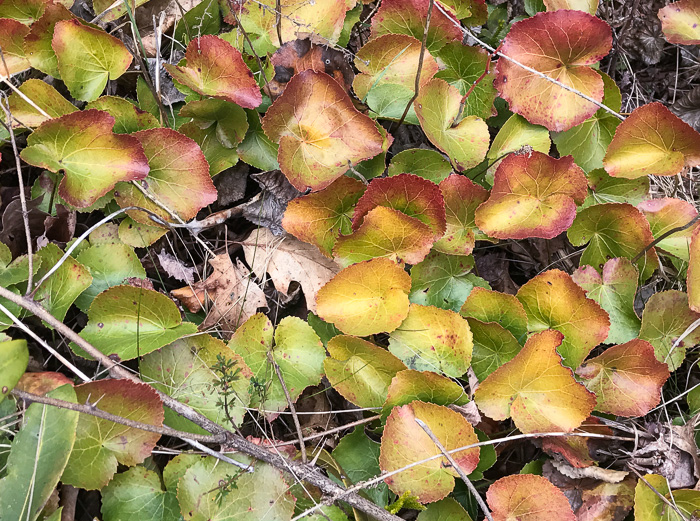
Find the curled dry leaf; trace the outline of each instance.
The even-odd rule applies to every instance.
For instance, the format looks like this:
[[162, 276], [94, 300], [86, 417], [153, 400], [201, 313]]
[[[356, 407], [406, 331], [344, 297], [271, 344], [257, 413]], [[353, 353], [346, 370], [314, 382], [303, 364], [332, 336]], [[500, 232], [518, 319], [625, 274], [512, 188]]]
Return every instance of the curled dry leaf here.
[[226, 331], [234, 330], [257, 312], [258, 308], [267, 307], [264, 293], [251, 278], [249, 272], [240, 262], [234, 266], [228, 253], [223, 253], [208, 261], [214, 271], [206, 280], [173, 291], [170, 293], [192, 312], [196, 312], [205, 307], [209, 310], [200, 327], [203, 329], [218, 325], [222, 327], [226, 336]]
[[291, 283], [295, 281], [299, 283], [304, 293], [308, 310], [315, 313], [316, 309], [315, 301], [317, 292], [340, 271], [340, 267], [332, 260], [327, 258], [314, 246], [300, 241], [290, 236], [279, 238], [275, 237], [268, 228], [260, 228], [252, 232], [242, 244], [247, 263], [259, 279], [264, 280], [268, 274], [277, 291], [285, 295], [289, 292]]

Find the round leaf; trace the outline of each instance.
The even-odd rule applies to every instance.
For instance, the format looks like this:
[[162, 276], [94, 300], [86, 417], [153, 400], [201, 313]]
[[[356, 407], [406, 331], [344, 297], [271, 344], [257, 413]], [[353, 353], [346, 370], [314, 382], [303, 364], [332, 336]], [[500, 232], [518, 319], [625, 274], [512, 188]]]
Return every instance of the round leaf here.
[[[447, 451], [479, 442], [473, 428], [462, 415], [445, 407], [413, 400], [410, 404], [394, 408], [388, 419], [382, 436], [380, 462], [382, 471], [389, 472], [429, 457], [442, 454], [427, 434], [415, 420], [420, 419], [428, 426]], [[421, 504], [436, 501], [447, 496], [454, 489], [454, 476], [458, 475], [446, 458], [440, 457], [420, 464], [385, 479], [391, 490], [399, 495], [409, 492], [417, 497]], [[450, 454], [463, 471], [469, 475], [476, 467], [479, 460], [479, 447], [474, 447]]]
[[576, 518], [566, 497], [563, 492], [544, 477], [531, 474], [514, 474], [500, 479], [493, 483], [489, 488], [486, 495], [488, 504], [492, 510], [494, 521], [507, 521], [515, 519], [522, 521], [576, 521]]
[[[538, 14], [514, 24], [502, 44], [501, 52], [522, 64], [585, 94], [599, 102], [603, 99], [604, 90], [603, 81], [598, 73], [590, 67], [607, 55], [612, 45], [612, 35], [610, 27], [600, 19], [581, 11], [556, 11]], [[543, 125], [550, 130], [563, 131], [582, 123], [598, 110], [597, 106], [574, 93], [566, 90], [506, 59], [500, 59], [497, 64], [495, 85], [501, 96], [509, 103], [510, 109], [528, 119], [531, 123]]]
[[576, 381], [571, 370], [563, 365], [557, 350], [564, 336], [558, 331], [549, 330], [531, 336], [514, 359], [508, 362], [489, 375], [480, 385], [475, 392], [474, 399], [480, 410], [494, 420], [501, 421], [511, 417], [520, 431], [524, 433], [557, 431], [570, 432], [580, 426], [594, 408], [596, 397]]
[[318, 292], [316, 302], [318, 315], [325, 321], [332, 323], [346, 334], [362, 336], [392, 331], [399, 327], [408, 314], [409, 308], [408, 292], [411, 286], [410, 276], [397, 264], [387, 259], [375, 259], [348, 267], [340, 272]]

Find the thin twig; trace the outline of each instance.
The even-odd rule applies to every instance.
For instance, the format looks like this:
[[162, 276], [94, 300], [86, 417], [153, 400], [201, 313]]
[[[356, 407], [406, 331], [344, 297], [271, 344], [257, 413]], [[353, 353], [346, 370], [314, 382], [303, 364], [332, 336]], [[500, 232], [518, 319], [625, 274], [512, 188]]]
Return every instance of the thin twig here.
[[269, 362], [271, 363], [281, 385], [289, 407], [297, 433], [300, 449], [302, 461], [303, 463], [307, 463], [307, 456], [302, 429], [292, 400], [282, 374], [278, 365], [274, 359], [272, 353], [268, 352], [267, 355]]
[[[341, 426], [308, 436], [303, 438], [303, 442], [305, 442], [324, 437], [345, 430], [374, 421], [381, 418], [381, 415], [376, 415], [356, 421]], [[293, 440], [276, 444], [274, 445], [277, 447], [292, 445], [299, 443], [299, 440]]]
[[22, 212], [22, 217], [27, 245], [28, 270], [27, 289], [27, 293], [31, 290], [33, 281], [34, 271], [34, 264], [32, 240], [28, 217], [28, 209], [22, 172], [20, 158], [12, 125], [12, 114], [9, 105], [9, 101], [7, 97], [4, 98], [6, 104], [2, 102], [2, 107], [9, 126], [9, 135], [14, 156], [19, 188], [19, 194]]
[[280, 48], [283, 44], [281, 29], [281, 0], [276, 0], [276, 14], [275, 12], [276, 21], [275, 19], [276, 30]]
[[484, 513], [485, 517], [490, 521], [494, 520], [488, 507], [479, 493], [474, 486], [466, 473], [454, 458], [446, 449], [425, 422], [418, 418], [414, 418], [414, 420], [424, 431], [428, 435], [432, 441], [449, 462], [466, 485]]
[[48, 119], [54, 119], [47, 112], [40, 107], [32, 100], [28, 97], [16, 87], [15, 87], [7, 77], [0, 75], [0, 80], [4, 82], [10, 89], [42, 115]]
[[67, 367], [84, 382], [89, 382], [92, 380], [76, 367], [40, 337], [30, 329], [17, 317], [4, 306], [0, 303], [0, 311], [10, 318], [15, 325], [17, 327], [33, 338], [37, 342]]
[[427, 42], [427, 38], [430, 25], [431, 17], [434, 4], [434, 0], [429, 0], [429, 4], [427, 14], [421, 46], [414, 86], [414, 91], [413, 95], [407, 104], [401, 117], [395, 126], [393, 126], [393, 131], [399, 128], [405, 119], [413, 103], [418, 95], [420, 87], [420, 80], [424, 58]]
[[664, 233], [650, 243], [630, 261], [634, 264], [647, 252], [663, 240], [671, 235], [676, 233], [687, 229], [694, 225], [700, 218], [700, 213], [690, 221], [684, 225], [673, 228]]

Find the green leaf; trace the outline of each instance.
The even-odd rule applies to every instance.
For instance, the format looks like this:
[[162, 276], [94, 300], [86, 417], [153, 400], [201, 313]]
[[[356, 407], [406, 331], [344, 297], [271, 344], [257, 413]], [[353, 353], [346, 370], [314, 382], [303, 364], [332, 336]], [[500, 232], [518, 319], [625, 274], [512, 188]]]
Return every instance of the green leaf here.
[[285, 317], [279, 324], [274, 334], [274, 347], [273, 343], [273, 328], [271, 322], [262, 314], [256, 314], [243, 324], [236, 332], [229, 342], [229, 347], [243, 358], [252, 371], [257, 382], [264, 387], [259, 393], [252, 395], [251, 406], [274, 412], [285, 410], [288, 405], [282, 386], [268, 356], [269, 354], [278, 365], [291, 399], [294, 403], [306, 387], [319, 384], [323, 371], [323, 361], [325, 357], [325, 349], [311, 326], [297, 317]]
[[257, 462], [252, 473], [242, 472], [235, 480], [235, 486], [226, 493], [220, 501], [215, 500], [218, 488], [222, 483], [226, 483], [241, 469], [211, 457], [207, 457], [191, 466], [180, 480], [177, 494], [183, 516], [188, 521], [232, 520], [239, 521], [289, 521], [293, 516], [295, 499], [291, 494], [282, 472], [271, 466]]
[[426, 257], [423, 261], [411, 268], [412, 285], [409, 299], [412, 303], [433, 306], [458, 312], [462, 306], [475, 285], [488, 288], [488, 283], [470, 272], [475, 265], [472, 256], [459, 256], [433, 252]]
[[74, 98], [84, 101], [91, 101], [97, 99], [102, 93], [109, 80], [116, 80], [127, 70], [133, 59], [131, 54], [120, 40], [108, 34], [103, 30], [84, 25], [76, 19], [59, 21], [55, 26], [52, 47], [58, 60], [58, 69], [64, 82]]
[[[27, 255], [20, 256], [13, 260], [11, 251], [6, 245], [0, 242], [0, 286], [4, 287], [8, 287], [21, 282], [28, 280], [29, 276], [29, 260]], [[33, 268], [35, 275], [40, 266], [40, 259], [35, 254]]]
[[452, 171], [452, 167], [449, 161], [441, 154], [435, 150], [425, 149], [409, 149], [401, 152], [392, 157], [387, 172], [388, 176], [400, 175], [402, 173], [409, 173], [414, 174], [434, 182], [439, 183], [450, 175]]
[[88, 109], [95, 109], [107, 112], [116, 119], [113, 131], [116, 134], [130, 134], [142, 130], [156, 128], [160, 126], [158, 120], [150, 113], [142, 110], [126, 99], [113, 96], [103, 96], [91, 102], [85, 107]]
[[414, 90], [403, 85], [384, 83], [376, 86], [370, 89], [366, 96], [366, 102], [370, 109], [369, 115], [373, 118], [393, 120], [398, 121], [404, 113], [406, 107], [409, 106], [409, 110], [404, 120], [406, 124], [418, 125], [419, 122], [412, 104], [408, 106], [412, 99], [414, 94]]
[[[107, 355], [116, 355], [119, 360], [128, 360], [147, 354], [184, 336], [195, 333], [197, 329], [196, 325], [191, 323], [183, 323], [178, 309], [174, 302], [164, 295], [152, 290], [130, 286], [115, 286], [99, 294], [93, 302], [88, 312], [89, 322], [80, 334], [88, 342]], [[78, 354], [86, 358], [90, 358], [84, 351], [74, 344], [70, 347]]]
[[209, 172], [210, 176], [214, 176], [223, 171], [237, 164], [239, 157], [235, 148], [228, 148], [221, 144], [216, 134], [216, 126], [211, 126], [207, 128], [202, 128], [193, 122], [181, 124], [178, 131], [193, 140], [199, 145], [209, 165]]
[[78, 262], [85, 266], [92, 276], [92, 284], [76, 300], [76, 305], [83, 311], [87, 311], [96, 296], [104, 290], [122, 283], [128, 278], [134, 277], [142, 279], [146, 279], [146, 273], [133, 248], [125, 244], [113, 243], [99, 243], [90, 246], [79, 253], [77, 257]]
[[[351, 482], [356, 483], [370, 479], [380, 473], [379, 461], [380, 449], [380, 444], [370, 439], [365, 433], [363, 426], [357, 426], [351, 433], [344, 436], [332, 452], [332, 456], [341, 467]], [[370, 488], [365, 489], [366, 494], [373, 502], [382, 507], [387, 505], [389, 497], [388, 487], [384, 482], [380, 483]]]
[[474, 318], [469, 318], [468, 322], [473, 335], [474, 346], [473, 350], [472, 367], [478, 380], [482, 381], [490, 374], [507, 362], [513, 359], [522, 348], [512, 333], [498, 323], [490, 322], [482, 322]]
[[617, 178], [610, 176], [603, 168], [594, 170], [587, 175], [589, 187], [591, 192], [584, 202], [581, 208], [586, 208], [595, 204], [610, 203], [628, 203], [635, 206], [645, 200], [649, 197], [650, 184], [649, 177], [645, 176], [635, 179]]
[[[57, 319], [62, 321], [71, 305], [92, 283], [92, 277], [86, 267], [72, 257], [68, 257], [61, 265], [39, 288], [34, 297]], [[41, 269], [36, 273], [40, 278], [62, 258], [63, 252], [54, 244], [49, 243], [36, 254], [41, 260]]]
[[14, 340], [0, 341], [0, 401], [1, 403], [4, 399], [15, 386], [27, 368], [29, 357], [26, 340], [22, 339]]
[[[160, 438], [159, 434], [119, 424], [94, 416], [83, 414], [79, 419], [75, 444], [62, 478], [62, 482], [90, 490], [103, 488], [116, 473], [118, 464], [133, 466], [144, 461], [148, 457]], [[163, 410], [161, 400], [152, 387], [143, 383], [136, 383], [127, 379], [106, 379], [86, 383], [76, 387], [75, 392], [78, 403], [96, 403], [99, 409], [124, 418], [160, 427], [163, 421]]]
[[248, 125], [248, 131], [246, 136], [237, 149], [238, 154], [242, 161], [254, 167], [264, 171], [279, 169], [279, 164], [277, 160], [278, 150], [279, 146], [270, 140], [264, 132], [262, 126], [258, 113], [254, 110], [246, 110]]
[[51, 171], [65, 173], [58, 192], [63, 199], [74, 206], [82, 208], [90, 206], [112, 189], [117, 182], [143, 179], [149, 172], [148, 161], [138, 140], [131, 136], [113, 134], [115, 119], [106, 112], [95, 110], [87, 110], [73, 113], [47, 121], [40, 126], [28, 137], [27, 146], [20, 154], [23, 160], [32, 165], [47, 169]]
[[457, 501], [450, 497], [448, 497], [437, 502], [430, 504], [427, 509], [421, 512], [416, 519], [416, 521], [473, 521], [467, 512]]
[[[252, 373], [240, 356], [234, 353], [220, 340], [208, 335], [195, 335], [175, 342], [143, 357], [140, 363], [142, 378], [156, 389], [191, 407], [213, 421], [221, 425], [228, 424], [226, 409], [236, 427], [240, 426], [250, 401], [249, 388]], [[237, 372], [237, 378], [228, 384], [232, 393], [225, 408], [219, 393], [220, 374], [212, 369], [220, 357], [235, 364], [230, 372]], [[165, 424], [171, 427], [190, 432], [203, 433], [204, 431], [185, 418], [166, 408], [165, 413]]]
[[102, 496], [102, 514], [105, 521], [131, 521], [138, 519], [153, 521], [177, 521], [180, 517], [180, 510], [176, 495], [176, 488], [163, 490], [160, 476], [154, 472], [143, 467], [138, 466], [116, 475], [101, 492]]
[[77, 111], [76, 107], [63, 97], [55, 88], [43, 81], [36, 79], [28, 79], [17, 89], [38, 107], [51, 117], [47, 117], [27, 102], [17, 92], [13, 92], [8, 99], [12, 116], [30, 129], [38, 126], [49, 119], [58, 117]]
[[173, 35], [174, 40], [179, 42], [186, 46], [194, 37], [207, 34], [218, 34], [221, 28], [221, 18], [219, 4], [218, 0], [205, 0], [200, 3], [185, 13], [183, 17], [179, 20], [174, 30]]
[[[0, 514], [0, 520], [5, 521], [27, 520], [32, 521], [37, 519], [44, 505], [57, 486], [72, 450], [76, 439], [76, 429], [79, 413], [33, 402], [27, 409], [23, 427], [15, 437], [7, 463], [7, 474], [0, 482], [0, 503], [2, 507]], [[75, 403], [76, 395], [71, 385], [65, 385], [51, 392], [46, 396]]]

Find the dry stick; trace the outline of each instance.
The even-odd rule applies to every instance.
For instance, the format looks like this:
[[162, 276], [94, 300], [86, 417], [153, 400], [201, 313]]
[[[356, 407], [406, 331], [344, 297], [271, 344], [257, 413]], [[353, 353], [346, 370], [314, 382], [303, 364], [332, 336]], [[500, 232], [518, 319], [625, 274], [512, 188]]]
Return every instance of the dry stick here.
[[414, 421], [420, 426], [457, 472], [472, 494], [484, 513], [485, 517], [490, 521], [493, 521], [491, 513], [483, 499], [472, 483], [468, 476], [450, 453], [446, 449], [425, 422], [418, 418], [414, 418]]
[[671, 235], [689, 228], [695, 224], [700, 218], [700, 214], [699, 214], [690, 221], [684, 225], [677, 227], [671, 229], [661, 235], [650, 243], [630, 261], [634, 264], [646, 253], [660, 242]]
[[478, 38], [470, 31], [461, 26], [459, 22], [452, 19], [452, 16], [443, 9], [439, 3], [436, 7], [442, 14], [448, 17], [455, 26], [459, 28], [463, 35], [468, 36], [493, 54], [510, 62], [523, 69], [580, 97], [601, 108], [623, 121], [626, 118], [609, 107], [580, 91], [562, 83], [555, 79], [550, 77], [539, 71], [523, 64], [516, 60], [504, 54]]
[[[359, 420], [331, 429], [302, 438], [304, 442], [324, 437], [344, 430], [371, 422], [381, 418], [381, 415], [377, 415]], [[273, 446], [278, 447], [293, 445], [300, 442], [298, 440], [292, 440], [277, 444]]]
[[4, 306], [0, 303], [0, 311], [10, 318], [16, 327], [20, 329], [30, 336], [68, 368], [84, 382], [89, 382], [92, 380], [76, 367], [40, 337], [30, 329], [17, 317]]
[[[324, 475], [315, 467], [293, 462], [245, 439], [231, 432], [184, 404], [166, 394], [156, 390], [163, 403], [180, 415], [213, 434], [225, 437], [227, 447], [248, 455], [282, 470], [292, 469], [299, 478], [317, 487], [325, 494], [332, 497], [343, 497], [345, 502], [380, 521], [403, 521], [372, 502], [340, 486]], [[49, 324], [59, 333], [65, 336], [108, 368], [113, 376], [128, 379], [138, 383], [144, 383], [138, 378], [86, 341], [36, 302], [15, 294], [0, 285], [0, 296], [24, 308]], [[188, 433], [189, 439], [194, 437]]]
[[409, 111], [411, 106], [417, 97], [420, 89], [420, 80], [427, 42], [428, 31], [430, 26], [431, 17], [434, 4], [434, 0], [429, 0], [429, 3], [422, 41], [414, 87], [414, 93], [413, 95], [407, 104], [401, 117], [397, 124], [393, 128], [394, 131], [399, 128], [402, 124]]
[[276, 0], [276, 5], [275, 10], [276, 8], [275, 18], [276, 30], [280, 47], [283, 45], [281, 30], [281, 0]]
[[13, 152], [15, 159], [15, 166], [17, 173], [19, 188], [19, 193], [22, 212], [22, 217], [27, 245], [28, 268], [27, 293], [31, 291], [33, 280], [33, 273], [34, 269], [32, 240], [28, 217], [28, 211], [23, 178], [19, 153], [16, 142], [14, 132], [12, 128], [12, 114], [9, 107], [9, 101], [6, 97], [7, 105], [1, 104], [9, 126], [9, 133]]
[[307, 463], [307, 456], [302, 429], [292, 400], [285, 382], [278, 365], [269, 351], [267, 355], [269, 361], [272, 365], [281, 385], [289, 407], [297, 433], [298, 439], [300, 446], [301, 457], [303, 463]]

